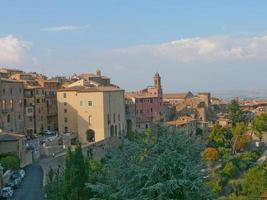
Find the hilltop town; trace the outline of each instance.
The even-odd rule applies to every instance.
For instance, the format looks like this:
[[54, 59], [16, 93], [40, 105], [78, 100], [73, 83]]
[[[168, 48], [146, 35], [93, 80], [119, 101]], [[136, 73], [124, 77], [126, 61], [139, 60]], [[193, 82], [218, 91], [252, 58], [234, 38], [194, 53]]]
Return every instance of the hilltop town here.
[[[75, 74], [69, 77], [55, 77], [49, 78], [45, 75], [34, 72], [26, 72], [18, 69], [0, 68], [0, 156], [19, 160], [19, 166], [4, 164], [1, 174], [0, 188], [9, 183], [14, 168], [23, 168], [27, 166], [41, 166], [44, 176], [39, 175], [46, 185], [48, 176], [51, 169], [56, 170], [58, 166], [64, 166], [64, 160], [69, 150], [79, 144], [86, 159], [101, 160], [113, 149], [118, 147], [125, 138], [132, 137], [144, 137], [157, 124], [167, 130], [187, 138], [200, 138], [201, 144], [205, 146], [202, 153], [203, 161], [208, 163], [208, 167], [204, 171], [211, 180], [213, 192], [223, 195], [229, 195], [229, 186], [221, 180], [219, 171], [216, 176], [216, 170], [222, 170], [236, 159], [236, 152], [249, 152], [265, 145], [265, 138], [264, 134], [266, 121], [265, 114], [267, 110], [267, 101], [263, 99], [244, 100], [236, 99], [230, 102], [213, 96], [208, 92], [199, 92], [195, 94], [191, 92], [179, 92], [179, 88], [176, 93], [165, 93], [159, 73], [151, 74], [151, 86], [135, 91], [125, 91], [122, 86], [113, 84], [111, 78], [105, 76], [98, 68], [95, 73], [87, 72], [79, 75]], [[254, 122], [264, 119], [262, 127], [257, 127]], [[265, 159], [265, 157], [261, 158], [263, 150], [252, 159]], [[232, 178], [233, 168], [227, 175], [228, 179]], [[242, 111], [242, 119], [234, 121]], [[226, 135], [227, 131], [231, 132], [228, 139]], [[245, 169], [240, 170], [240, 174], [245, 173]], [[244, 128], [243, 132], [238, 129]], [[27, 173], [31, 173], [30, 169]]]

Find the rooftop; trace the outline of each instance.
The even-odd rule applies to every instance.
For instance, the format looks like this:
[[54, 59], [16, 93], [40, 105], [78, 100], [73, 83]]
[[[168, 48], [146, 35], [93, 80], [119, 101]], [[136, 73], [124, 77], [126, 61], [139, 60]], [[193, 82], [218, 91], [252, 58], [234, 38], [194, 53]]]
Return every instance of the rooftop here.
[[16, 141], [17, 141], [24, 138], [25, 136], [21, 134], [12, 132], [13, 133], [9, 132], [0, 132], [0, 142]]
[[75, 87], [64, 88], [57, 91], [60, 92], [72, 91], [83, 92], [102, 92], [119, 91], [123, 91], [125, 90], [118, 88], [120, 87], [110, 86], [102, 86], [94, 87], [78, 86], [73, 86]]
[[182, 125], [192, 122], [197, 120], [189, 116], [184, 116], [182, 117], [181, 117], [175, 120], [167, 122], [169, 125]]

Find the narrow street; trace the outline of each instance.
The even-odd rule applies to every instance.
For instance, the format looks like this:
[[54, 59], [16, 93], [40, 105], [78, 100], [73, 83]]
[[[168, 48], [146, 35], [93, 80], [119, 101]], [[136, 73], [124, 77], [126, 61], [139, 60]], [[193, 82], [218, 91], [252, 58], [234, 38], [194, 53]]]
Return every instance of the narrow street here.
[[33, 164], [29, 166], [25, 167], [26, 175], [20, 187], [16, 190], [15, 191], [14, 200], [43, 200], [42, 182], [43, 180], [43, 172], [41, 168], [38, 164]]

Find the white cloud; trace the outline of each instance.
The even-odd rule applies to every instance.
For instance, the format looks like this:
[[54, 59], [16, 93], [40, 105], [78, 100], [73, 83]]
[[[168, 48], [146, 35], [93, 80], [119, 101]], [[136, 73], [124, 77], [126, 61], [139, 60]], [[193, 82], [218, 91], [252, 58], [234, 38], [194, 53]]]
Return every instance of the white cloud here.
[[24, 41], [11, 35], [9, 35], [5, 37], [0, 37], [0, 65], [15, 65], [20, 64], [26, 59], [28, 50], [30, 50], [31, 46], [32, 46], [30, 42]]
[[60, 26], [48, 27], [41, 29], [42, 31], [53, 32], [70, 32], [79, 31], [85, 29], [86, 29], [90, 26], [88, 25], [79, 26], [71, 25], [64, 25]]
[[220, 61], [224, 62], [228, 60], [262, 59], [267, 59], [267, 35], [260, 36], [253, 37], [249, 36], [226, 36], [200, 37], [181, 39], [169, 42], [159, 44], [149, 45], [142, 45], [125, 48], [109, 50], [102, 55], [108, 55], [108, 57], [113, 57], [111, 56], [119, 57], [119, 55], [124, 55], [120, 58], [132, 58], [137, 60], [145, 56], [149, 59], [153, 58], [153, 59], [170, 61], [180, 63], [195, 63], [201, 61]]

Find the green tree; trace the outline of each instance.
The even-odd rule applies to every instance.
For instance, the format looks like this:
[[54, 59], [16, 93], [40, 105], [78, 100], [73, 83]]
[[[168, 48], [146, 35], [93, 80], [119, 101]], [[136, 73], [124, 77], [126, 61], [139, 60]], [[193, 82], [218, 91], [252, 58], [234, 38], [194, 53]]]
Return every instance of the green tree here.
[[237, 123], [244, 122], [244, 114], [240, 107], [240, 106], [237, 100], [232, 100], [228, 107], [229, 111], [229, 117], [231, 121], [233, 126], [235, 126]]
[[[237, 151], [238, 150], [242, 148], [241, 144], [243, 144], [242, 141], [243, 143], [244, 136], [247, 130], [247, 127], [245, 123], [243, 122], [239, 123], [237, 123], [235, 127], [232, 128], [233, 140], [233, 144], [232, 148], [233, 152], [234, 155]], [[238, 148], [236, 147], [240, 147]]]
[[145, 199], [143, 200], [156, 199], [209, 199], [211, 193], [203, 178], [204, 175], [200, 172], [203, 167], [200, 155], [201, 147], [197, 138], [190, 138], [184, 135], [169, 131], [163, 127], [157, 125], [145, 133], [145, 135], [141, 135], [132, 140], [125, 139], [122, 143], [121, 147], [113, 150], [104, 163], [102, 177], [96, 184], [88, 183], [88, 187], [95, 192], [94, 199], [101, 199], [120, 200], [129, 199], [136, 200]]
[[245, 195], [246, 195], [251, 198], [255, 198], [255, 199], [260, 197], [262, 193], [266, 191], [267, 185], [267, 175], [265, 170], [258, 166], [256, 166], [252, 168], [248, 170], [249, 171], [245, 174], [244, 179], [242, 185], [242, 194]]
[[13, 154], [9, 154], [1, 158], [1, 161], [0, 161], [2, 165], [5, 169], [16, 170], [20, 167], [20, 161], [17, 155]]
[[267, 130], [267, 115], [264, 113], [261, 114], [255, 117], [256, 118], [252, 121], [251, 128], [252, 133], [253, 133], [258, 136], [260, 140], [262, 140], [262, 136], [263, 132]]
[[231, 147], [231, 141], [233, 136], [232, 135], [231, 130], [227, 127], [222, 127], [219, 125], [215, 125], [212, 129], [209, 135], [208, 139], [209, 143], [208, 145], [214, 147], [227, 147], [225, 148]]

